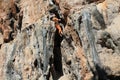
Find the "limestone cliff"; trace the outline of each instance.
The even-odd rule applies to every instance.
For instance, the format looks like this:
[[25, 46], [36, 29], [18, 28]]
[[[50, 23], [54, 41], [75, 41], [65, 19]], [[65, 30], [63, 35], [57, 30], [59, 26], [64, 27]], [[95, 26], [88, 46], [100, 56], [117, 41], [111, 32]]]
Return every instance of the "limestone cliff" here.
[[[119, 80], [120, 78], [120, 29], [119, 25], [120, 17], [120, 0], [0, 0], [0, 80]], [[53, 19], [52, 20], [53, 16], [58, 18], [58, 21], [56, 23]], [[57, 25], [61, 28], [62, 32], [60, 34]]]

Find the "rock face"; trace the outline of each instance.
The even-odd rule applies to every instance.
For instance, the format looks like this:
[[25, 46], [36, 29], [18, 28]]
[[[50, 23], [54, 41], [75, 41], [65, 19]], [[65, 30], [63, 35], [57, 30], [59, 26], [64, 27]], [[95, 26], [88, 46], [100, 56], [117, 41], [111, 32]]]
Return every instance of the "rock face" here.
[[[0, 3], [0, 64], [1, 62], [0, 69], [0, 80], [119, 80], [120, 78], [120, 31], [119, 23], [120, 19], [120, 1], [118, 0], [60, 0], [1, 0]], [[50, 19], [55, 15], [60, 21], [56, 23]], [[58, 29], [54, 27], [57, 24], [61, 25], [62, 33], [60, 34]]]

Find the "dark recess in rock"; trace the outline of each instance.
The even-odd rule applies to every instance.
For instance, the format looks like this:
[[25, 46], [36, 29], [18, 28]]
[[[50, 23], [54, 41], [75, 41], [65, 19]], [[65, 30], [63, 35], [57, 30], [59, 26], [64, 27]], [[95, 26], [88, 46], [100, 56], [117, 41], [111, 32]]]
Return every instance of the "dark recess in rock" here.
[[55, 32], [54, 45], [53, 52], [54, 56], [54, 60], [53, 65], [54, 63], [55, 70], [58, 75], [58, 78], [63, 75], [62, 66], [62, 59], [61, 50], [60, 45], [61, 47], [61, 42], [63, 38], [59, 35], [58, 30]]

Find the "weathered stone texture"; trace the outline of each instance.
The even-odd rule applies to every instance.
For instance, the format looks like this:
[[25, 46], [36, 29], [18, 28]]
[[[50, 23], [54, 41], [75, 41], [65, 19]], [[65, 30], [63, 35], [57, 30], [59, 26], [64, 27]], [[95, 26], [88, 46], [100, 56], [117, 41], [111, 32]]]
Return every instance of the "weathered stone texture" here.
[[[63, 18], [60, 25], [62, 25], [63, 30], [61, 35], [59, 35], [58, 30], [54, 27], [55, 25], [53, 21], [51, 21], [51, 15], [49, 10], [56, 7], [51, 5], [55, 3], [48, 4], [50, 3], [48, 2], [53, 0], [0, 0], [0, 80], [94, 80], [101, 80], [105, 79], [114, 80], [118, 80], [120, 77], [120, 29], [119, 25], [120, 17], [120, 0], [57, 0], [56, 6], [58, 6], [57, 10], [59, 13], [59, 17], [62, 16]], [[103, 77], [101, 73], [105, 74]], [[63, 20], [64, 24], [61, 24]]]

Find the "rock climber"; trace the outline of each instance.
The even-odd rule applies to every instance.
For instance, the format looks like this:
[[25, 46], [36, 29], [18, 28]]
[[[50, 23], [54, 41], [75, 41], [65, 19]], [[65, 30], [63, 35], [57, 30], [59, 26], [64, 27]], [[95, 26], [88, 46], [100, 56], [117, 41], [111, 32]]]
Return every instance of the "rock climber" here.
[[59, 22], [61, 20], [59, 19], [55, 16], [54, 16], [50, 18], [52, 19], [51, 20], [55, 22], [55, 26], [58, 31], [61, 36], [62, 34], [62, 29]]

